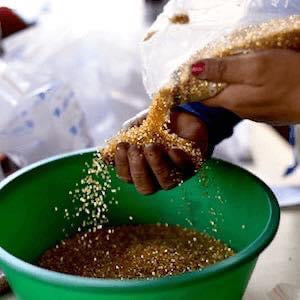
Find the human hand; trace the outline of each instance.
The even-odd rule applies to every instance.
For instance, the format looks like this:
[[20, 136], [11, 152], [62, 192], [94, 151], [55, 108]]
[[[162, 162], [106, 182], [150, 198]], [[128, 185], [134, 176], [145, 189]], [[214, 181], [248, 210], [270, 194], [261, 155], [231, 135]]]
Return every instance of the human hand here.
[[204, 79], [210, 81], [227, 83], [228, 85], [224, 90], [214, 97], [203, 101], [205, 105], [213, 107], [223, 107], [235, 113], [243, 118], [279, 125], [291, 124], [300, 122], [300, 53], [290, 50], [268, 50], [245, 55], [239, 55], [215, 59], [205, 59], [193, 65], [191, 69], [192, 74], [200, 79]]
[[[181, 181], [191, 176], [194, 172], [194, 166], [189, 156], [181, 150], [177, 149], [168, 150], [164, 149], [163, 145], [153, 144], [139, 147], [125, 143], [118, 144], [115, 156], [115, 165], [118, 177], [127, 182], [133, 183], [140, 194], [151, 194], [162, 188], [166, 190], [173, 188]], [[204, 158], [207, 151], [208, 139], [206, 126], [200, 119], [188, 113], [182, 112], [172, 112], [170, 118], [170, 130], [179, 136], [188, 140], [196, 143], [202, 151]], [[144, 117], [143, 113], [137, 121], [130, 120], [129, 124], [139, 126]]]

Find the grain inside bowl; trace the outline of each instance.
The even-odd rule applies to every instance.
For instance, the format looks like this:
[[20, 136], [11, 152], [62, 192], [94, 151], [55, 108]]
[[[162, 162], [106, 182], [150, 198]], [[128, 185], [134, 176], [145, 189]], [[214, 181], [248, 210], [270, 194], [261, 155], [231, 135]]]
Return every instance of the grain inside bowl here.
[[170, 225], [126, 225], [118, 227], [109, 227], [98, 230], [94, 232], [77, 234], [73, 237], [62, 242], [43, 254], [38, 263], [42, 267], [53, 271], [86, 277], [118, 279], [151, 278], [168, 276], [196, 270], [201, 270], [206, 267], [221, 261], [233, 255], [233, 250], [221, 242], [213, 238], [206, 234], [198, 232], [194, 230]]

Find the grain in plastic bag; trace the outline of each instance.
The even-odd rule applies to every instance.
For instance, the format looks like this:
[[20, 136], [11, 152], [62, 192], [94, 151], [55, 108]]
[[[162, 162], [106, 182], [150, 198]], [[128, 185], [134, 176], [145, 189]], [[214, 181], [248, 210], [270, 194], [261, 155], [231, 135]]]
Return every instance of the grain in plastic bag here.
[[169, 118], [172, 107], [183, 103], [201, 100], [212, 97], [225, 88], [227, 84], [220, 82], [209, 82], [190, 75], [191, 65], [203, 59], [241, 54], [247, 54], [253, 51], [271, 49], [293, 49], [298, 50], [300, 46], [300, 19], [299, 10], [300, 4], [295, 1], [244, 1], [232, 0], [228, 1], [218, 0], [210, 1], [188, 0], [172, 0], [167, 3], [162, 14], [158, 17], [145, 36], [142, 46], [143, 76], [146, 89], [152, 101], [146, 118], [138, 128], [134, 127], [121, 132], [109, 141], [102, 153], [106, 161], [113, 162], [116, 145], [121, 142], [142, 146], [151, 143], [158, 143], [164, 145], [166, 149], [179, 149], [189, 154], [196, 167], [200, 166], [202, 160], [201, 149], [197, 148], [194, 144], [171, 133], [168, 129]]
[[[259, 50], [269, 48], [284, 48], [299, 49], [300, 43], [299, 37], [300, 31], [300, 1], [294, 0], [216, 0], [210, 1], [188, 0], [170, 0], [162, 12], [148, 31], [142, 44], [143, 74], [145, 87], [151, 97], [165, 85], [184, 85], [186, 81], [190, 80], [189, 72], [191, 64], [199, 60], [212, 57], [248, 53], [253, 50]], [[211, 97], [225, 87], [217, 84], [205, 82], [199, 80], [199, 82], [191, 82], [182, 98], [180, 102], [187, 102]], [[199, 87], [199, 91], [193, 92], [194, 86]], [[287, 37], [291, 40], [285, 40], [283, 36]], [[267, 39], [269, 44], [263, 44]]]

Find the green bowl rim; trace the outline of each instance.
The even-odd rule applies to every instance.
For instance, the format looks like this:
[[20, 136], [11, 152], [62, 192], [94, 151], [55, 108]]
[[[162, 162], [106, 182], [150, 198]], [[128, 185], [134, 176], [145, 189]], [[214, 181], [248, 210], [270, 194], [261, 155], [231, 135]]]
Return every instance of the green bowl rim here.
[[[10, 254], [0, 247], [0, 260], [8, 267], [38, 280], [61, 286], [66, 286], [78, 289], [93, 289], [118, 290], [142, 289], [155, 288], [169, 288], [172, 286], [177, 286], [183, 284], [189, 284], [195, 280], [206, 279], [212, 276], [219, 275], [229, 270], [256, 259], [261, 252], [271, 243], [278, 229], [280, 218], [280, 208], [275, 196], [268, 186], [257, 177], [243, 168], [221, 160], [215, 160], [241, 170], [253, 178], [259, 185], [265, 189], [268, 195], [269, 208], [271, 212], [266, 226], [260, 235], [247, 247], [234, 256], [214, 265], [206, 268], [201, 271], [195, 271], [178, 275], [150, 280], [125, 280], [99, 279], [85, 278], [46, 270], [26, 262]], [[38, 167], [54, 161], [78, 155], [83, 155], [95, 151], [95, 148], [88, 148], [90, 149], [81, 150], [51, 157], [30, 165], [14, 173], [0, 183], [0, 191], [8, 184], [21, 175], [28, 172]]]

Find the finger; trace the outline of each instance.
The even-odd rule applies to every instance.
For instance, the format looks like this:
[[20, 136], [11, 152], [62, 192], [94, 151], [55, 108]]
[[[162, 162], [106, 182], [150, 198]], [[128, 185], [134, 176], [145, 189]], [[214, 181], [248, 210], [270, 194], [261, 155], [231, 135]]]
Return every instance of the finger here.
[[191, 71], [193, 75], [200, 79], [216, 82], [233, 83], [241, 84], [258, 85], [260, 84], [259, 79], [265, 71], [267, 69], [265, 55], [262, 51], [257, 53], [250, 54], [244, 55], [236, 55], [228, 57], [211, 59], [205, 59], [198, 62], [192, 65]]
[[192, 161], [188, 155], [183, 151], [179, 149], [172, 149], [168, 151], [168, 154], [171, 160], [177, 169], [181, 171], [184, 174], [188, 176], [192, 175], [194, 171], [194, 165]]
[[176, 172], [175, 166], [171, 162], [167, 156], [163, 148], [159, 145], [152, 144], [145, 146], [144, 151], [145, 156], [148, 162], [150, 167], [156, 178], [159, 184], [162, 188], [166, 190], [170, 189], [174, 187], [182, 180], [182, 176]]
[[156, 184], [153, 178], [146, 159], [141, 148], [134, 145], [131, 145], [128, 150], [128, 158], [130, 169], [131, 176], [134, 183], [138, 192], [145, 195], [154, 193], [156, 190]]
[[132, 181], [129, 164], [128, 157], [127, 153], [130, 146], [128, 143], [119, 143], [117, 146], [115, 154], [115, 166], [118, 177], [126, 182], [127, 182], [131, 183]]
[[125, 130], [126, 130], [134, 126], [140, 126], [143, 121], [146, 117], [148, 113], [148, 109], [144, 110], [139, 113], [132, 118], [124, 122], [123, 126], [122, 124], [122, 129]]
[[288, 114], [289, 116], [289, 111], [287, 115], [282, 111], [281, 110], [279, 115], [278, 112], [278, 106], [272, 106], [272, 104], [265, 104], [267, 105], [252, 107], [254, 106], [247, 106], [243, 107], [239, 110], [237, 114], [242, 118], [245, 119], [249, 119], [258, 122], [262, 122], [275, 125], [283, 125], [287, 124], [283, 121], [288, 119], [287, 118]]
[[259, 106], [263, 104], [261, 92], [260, 88], [256, 88], [251, 86], [243, 85], [231, 85], [226, 87], [223, 91], [214, 97], [208, 99], [204, 101], [204, 105], [212, 107], [220, 107], [225, 108], [233, 112], [237, 113], [245, 107], [252, 107], [252, 109]]
[[249, 119], [258, 122], [263, 122], [271, 124], [279, 124], [284, 125], [284, 117], [281, 112], [282, 121], [276, 114], [269, 113], [273, 111], [276, 112], [278, 109], [278, 107], [273, 107], [272, 103], [268, 103], [268, 95], [266, 95], [262, 88], [254, 88], [243, 86], [239, 87], [235, 86], [231, 86], [228, 90], [221, 93], [217, 96], [213, 98], [206, 100], [205, 103], [207, 106], [216, 107], [222, 107], [227, 109], [233, 112], [237, 115], [243, 119]]

